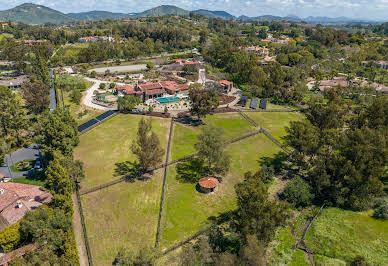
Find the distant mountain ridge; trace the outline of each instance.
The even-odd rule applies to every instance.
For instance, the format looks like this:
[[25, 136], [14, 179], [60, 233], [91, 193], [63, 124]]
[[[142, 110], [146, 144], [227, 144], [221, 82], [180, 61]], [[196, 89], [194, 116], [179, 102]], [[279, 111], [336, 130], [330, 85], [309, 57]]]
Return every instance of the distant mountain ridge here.
[[8, 10], [0, 11], [0, 21], [8, 21], [8, 20], [30, 24], [43, 24], [47, 23], [58, 24], [70, 23], [75, 21], [76, 19], [63, 13], [45, 6], [28, 3], [23, 4], [18, 6], [14, 8]]
[[246, 21], [289, 21], [298, 22], [305, 21], [309, 23], [340, 23], [363, 22], [373, 22], [360, 19], [352, 19], [344, 17], [335, 18], [321, 17], [314, 17], [300, 18], [294, 15], [289, 15], [285, 17], [269, 15], [263, 15], [254, 17], [242, 16], [236, 17], [225, 11], [213, 11], [204, 9], [200, 9], [192, 11], [187, 10], [171, 5], [163, 5], [137, 13], [117, 13], [106, 11], [94, 11], [74, 13], [65, 14], [59, 11], [40, 5], [26, 3], [8, 10], [0, 11], [0, 21], [9, 21], [22, 22], [28, 24], [43, 24], [47, 23], [56, 24], [62, 24], [80, 21], [95, 21], [109, 19], [119, 19], [143, 17], [172, 15], [187, 16], [192, 12], [211, 18], [220, 18], [228, 20], [232, 19]]
[[124, 19], [129, 17], [129, 15], [124, 13], [116, 13], [105, 11], [99, 11], [95, 10], [97, 11], [92, 11], [76, 13], [68, 13], [67, 15], [72, 17], [78, 20], [89, 21], [96, 21], [108, 19]]

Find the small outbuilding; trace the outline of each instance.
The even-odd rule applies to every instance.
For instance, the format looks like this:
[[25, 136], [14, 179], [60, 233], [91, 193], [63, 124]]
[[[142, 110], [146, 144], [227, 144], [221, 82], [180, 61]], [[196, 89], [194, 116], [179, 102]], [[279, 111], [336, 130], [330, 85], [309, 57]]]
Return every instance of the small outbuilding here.
[[219, 183], [218, 179], [211, 177], [204, 177], [200, 179], [198, 183], [199, 183], [199, 190], [204, 193], [207, 193], [214, 192], [219, 184]]

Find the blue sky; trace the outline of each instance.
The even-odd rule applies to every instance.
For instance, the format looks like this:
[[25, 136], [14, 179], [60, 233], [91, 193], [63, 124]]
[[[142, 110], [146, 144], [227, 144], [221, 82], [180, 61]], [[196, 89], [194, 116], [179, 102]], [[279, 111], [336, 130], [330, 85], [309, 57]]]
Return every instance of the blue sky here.
[[255, 16], [267, 14], [284, 16], [292, 14], [302, 17], [313, 16], [323, 16], [334, 17], [345, 16], [353, 18], [365, 18], [388, 21], [388, 0], [169, 0], [171, 1], [163, 0], [0, 0], [0, 9], [8, 9], [27, 1], [47, 6], [66, 13], [71, 12], [77, 12], [95, 10], [102, 10], [127, 13], [142, 11], [163, 4], [175, 5], [190, 10], [199, 9], [220, 10], [224, 10], [236, 16], [242, 15]]

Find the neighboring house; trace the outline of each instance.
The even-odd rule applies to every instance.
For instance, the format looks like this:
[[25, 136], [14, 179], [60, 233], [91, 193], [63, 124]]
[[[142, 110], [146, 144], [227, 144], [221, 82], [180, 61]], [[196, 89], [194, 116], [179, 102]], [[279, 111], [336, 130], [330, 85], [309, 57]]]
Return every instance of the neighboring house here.
[[52, 201], [53, 196], [42, 188], [38, 186], [8, 182], [6, 183], [0, 183], [0, 230], [8, 226], [17, 222], [24, 216], [27, 211], [35, 209], [44, 203], [48, 203]]
[[163, 86], [163, 88], [168, 94], [173, 95], [187, 93], [189, 89], [189, 85], [187, 84], [178, 84], [174, 81], [164, 81], [159, 83]]
[[36, 249], [36, 245], [32, 244], [28, 244], [4, 255], [2, 256], [0, 256], [0, 266], [8, 266], [9, 264], [15, 257], [20, 256], [24, 256], [26, 253]]
[[268, 48], [264, 47], [254, 46], [249, 46], [251, 47], [246, 47], [245, 49], [247, 52], [256, 54], [260, 56], [269, 56], [269, 54], [270, 50]]
[[372, 61], [362, 61], [361, 65], [366, 66], [370, 64], [375, 64], [381, 69], [388, 69], [388, 61], [374, 61], [370, 60]]
[[143, 102], [147, 100], [161, 97], [165, 94], [175, 95], [179, 93], [186, 93], [189, 88], [188, 84], [178, 84], [174, 81], [161, 81], [161, 82], [137, 84], [138, 85], [125, 85], [121, 86], [116, 89], [119, 96], [128, 95], [136, 96], [141, 98]]
[[12, 79], [0, 80], [0, 86], [5, 86], [11, 89], [19, 88], [28, 80], [27, 76], [21, 76]]
[[109, 36], [91, 36], [87, 37], [82, 37], [78, 40], [80, 43], [95, 42], [109, 41], [110, 42], [114, 41], [114, 38]]
[[0, 23], [0, 24], [2, 27], [3, 28], [7, 27], [8, 25], [8, 23]]
[[232, 88], [233, 90], [233, 82], [225, 80], [222, 80], [217, 83], [222, 86], [224, 89], [224, 93], [227, 93], [231, 92]]

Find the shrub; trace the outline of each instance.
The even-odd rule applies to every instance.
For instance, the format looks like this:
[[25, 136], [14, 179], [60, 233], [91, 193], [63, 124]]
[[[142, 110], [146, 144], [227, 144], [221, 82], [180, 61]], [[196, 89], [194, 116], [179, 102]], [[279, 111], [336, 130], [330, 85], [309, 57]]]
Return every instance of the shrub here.
[[378, 219], [387, 220], [388, 220], [388, 198], [381, 198], [377, 200], [374, 211], [374, 217]]
[[106, 85], [105, 83], [100, 83], [99, 88], [101, 89], [105, 89]]
[[296, 177], [287, 184], [285, 188], [283, 193], [283, 197], [289, 202], [293, 204], [297, 207], [302, 206], [302, 207], [310, 205], [313, 198], [314, 197], [311, 191], [311, 188], [309, 184], [301, 178], [300, 177]]
[[21, 240], [21, 236], [19, 231], [20, 227], [20, 222], [13, 224], [3, 229], [0, 233], [0, 246], [5, 252], [9, 252], [19, 247]]

